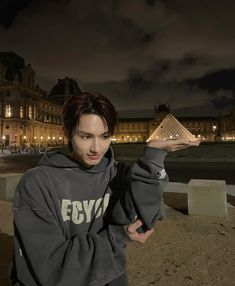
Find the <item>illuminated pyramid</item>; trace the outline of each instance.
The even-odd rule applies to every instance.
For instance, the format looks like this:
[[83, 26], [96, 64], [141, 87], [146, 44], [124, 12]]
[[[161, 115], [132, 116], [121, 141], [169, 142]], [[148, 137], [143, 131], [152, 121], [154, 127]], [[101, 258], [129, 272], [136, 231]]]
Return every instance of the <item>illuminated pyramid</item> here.
[[148, 143], [148, 141], [157, 140], [170, 140], [170, 139], [174, 140], [178, 140], [197, 141], [196, 137], [187, 130], [171, 113], [169, 113], [160, 124], [152, 134], [147, 140]]

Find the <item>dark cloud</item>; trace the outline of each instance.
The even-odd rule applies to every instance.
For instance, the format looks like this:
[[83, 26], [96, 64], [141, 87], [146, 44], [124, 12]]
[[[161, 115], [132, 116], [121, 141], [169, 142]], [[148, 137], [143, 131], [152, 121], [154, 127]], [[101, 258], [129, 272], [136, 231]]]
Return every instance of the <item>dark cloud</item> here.
[[212, 101], [215, 107], [220, 113], [224, 113], [224, 110], [228, 110], [227, 111], [231, 110], [231, 106], [235, 106], [235, 98], [234, 94], [230, 94], [225, 92], [224, 90], [219, 90], [221, 91], [217, 92], [217, 96], [213, 96], [212, 99]]
[[165, 0], [145, 0], [147, 5], [152, 6], [153, 6], [158, 2], [166, 3], [165, 2], [167, 1]]
[[191, 66], [196, 64], [197, 62], [197, 58], [191, 55], [186, 55], [180, 60], [179, 61], [179, 65], [183, 66], [187, 66], [187, 65]]
[[235, 66], [235, 19], [234, 15], [235, 7], [235, 1], [225, 0], [204, 1], [166, 0], [119, 0], [81, 1], [73, 0], [23, 1], [11, 1], [2, 2], [16, 4], [11, 6], [12, 13], [7, 13], [10, 22], [0, 18], [2, 24], [8, 25], [8, 29], [0, 26], [1, 51], [13, 51], [24, 57], [26, 63], [31, 63], [36, 72], [37, 80], [42, 88], [50, 90], [57, 80], [66, 76], [76, 79], [82, 88], [100, 90], [111, 96], [119, 108], [153, 108], [154, 104], [163, 103], [170, 104], [182, 109], [194, 107], [205, 106], [207, 110], [217, 112], [219, 108], [217, 102], [225, 102], [222, 107], [228, 110], [228, 103], [233, 104], [233, 98], [226, 95], [234, 88], [224, 80], [230, 76], [218, 74], [218, 78], [211, 77], [212, 85], [209, 89], [210, 74], [223, 70], [233, 70]]
[[191, 84], [195, 84], [201, 88], [202, 89], [207, 89], [210, 93], [215, 92], [221, 89], [227, 90], [231, 90], [235, 95], [235, 68], [233, 69], [225, 69], [221, 70], [211, 73], [207, 74], [200, 78], [187, 81]]
[[2, 25], [6, 28], [9, 28], [12, 24], [18, 12], [26, 7], [30, 4], [31, 0], [1, 0], [0, 5], [0, 25]]

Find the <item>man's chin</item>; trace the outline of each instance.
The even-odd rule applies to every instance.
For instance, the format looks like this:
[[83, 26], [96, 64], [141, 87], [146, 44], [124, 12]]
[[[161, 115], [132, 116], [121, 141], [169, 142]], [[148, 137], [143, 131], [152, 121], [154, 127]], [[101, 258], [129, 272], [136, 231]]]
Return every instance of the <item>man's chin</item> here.
[[91, 166], [89, 167], [93, 166], [98, 165], [100, 162], [102, 158], [100, 158], [95, 160], [93, 159], [94, 160], [89, 159], [85, 161], [87, 162], [85, 162], [87, 166]]

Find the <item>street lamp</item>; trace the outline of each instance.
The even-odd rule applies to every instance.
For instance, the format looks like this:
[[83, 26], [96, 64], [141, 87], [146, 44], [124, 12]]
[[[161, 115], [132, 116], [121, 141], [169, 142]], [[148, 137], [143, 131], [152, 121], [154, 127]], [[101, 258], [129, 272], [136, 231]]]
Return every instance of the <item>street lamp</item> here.
[[216, 141], [216, 131], [217, 127], [218, 126], [214, 125], [212, 127], [214, 134], [214, 141]]

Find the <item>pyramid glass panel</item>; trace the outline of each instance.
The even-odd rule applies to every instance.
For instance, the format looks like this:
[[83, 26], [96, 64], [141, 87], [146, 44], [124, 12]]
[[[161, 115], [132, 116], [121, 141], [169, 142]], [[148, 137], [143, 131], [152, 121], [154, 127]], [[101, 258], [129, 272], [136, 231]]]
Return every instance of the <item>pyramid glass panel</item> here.
[[196, 137], [187, 130], [173, 115], [169, 113], [156, 129], [152, 134], [147, 140], [147, 142], [154, 140], [168, 140], [173, 139], [171, 140], [193, 141], [197, 141]]

